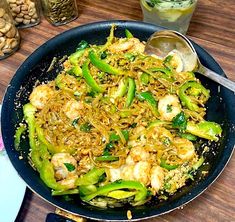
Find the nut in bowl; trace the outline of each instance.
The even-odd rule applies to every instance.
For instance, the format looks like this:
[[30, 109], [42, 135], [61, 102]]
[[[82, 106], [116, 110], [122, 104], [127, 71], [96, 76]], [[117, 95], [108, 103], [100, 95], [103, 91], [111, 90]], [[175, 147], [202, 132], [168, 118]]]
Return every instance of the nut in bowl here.
[[[193, 199], [210, 185], [225, 166], [233, 149], [234, 139], [231, 132], [226, 129], [225, 125], [233, 121], [229, 105], [225, 110], [220, 101], [226, 105], [234, 95], [222, 88], [219, 93], [215, 82], [201, 78], [199, 82], [192, 73], [181, 74], [169, 69], [172, 64], [169, 58], [165, 62], [142, 54], [142, 41], [146, 41], [152, 33], [160, 28], [140, 22], [111, 21], [85, 25], [69, 31], [47, 42], [47, 47], [40, 48], [26, 61], [12, 80], [4, 99], [3, 113], [9, 113], [9, 106], [16, 110], [10, 116], [4, 115], [2, 126], [4, 143], [11, 161], [22, 177], [35, 192], [59, 207], [76, 214], [98, 220], [127, 220], [127, 214], [135, 220], [156, 216], [172, 210]], [[210, 123], [218, 130], [213, 131], [214, 137], [209, 138], [210, 142], [203, 138], [195, 142], [183, 137], [187, 129], [193, 135], [197, 122], [203, 122], [201, 130], [207, 131], [209, 127], [202, 127]], [[24, 115], [32, 136], [26, 136], [26, 140], [17, 140], [24, 160], [17, 159], [19, 154], [12, 141]], [[200, 57], [212, 61], [208, 66], [218, 72], [222, 71], [218, 65], [211, 57], [195, 44]], [[54, 57], [63, 57], [68, 54], [68, 59], [65, 63], [50, 71], [46, 71]], [[197, 97], [200, 93], [201, 99], [193, 100], [198, 107], [199, 115], [195, 114], [182, 100]], [[39, 152], [36, 146], [30, 152], [28, 141], [32, 145], [35, 137], [47, 145]], [[185, 180], [181, 178], [181, 183], [174, 183], [172, 173], [177, 171], [183, 176], [194, 177]], [[38, 105], [33, 94], [37, 90], [43, 90], [43, 98]], [[179, 82], [169, 92], [168, 81], [174, 81], [173, 77], [178, 76]], [[178, 91], [173, 89], [183, 86], [180, 90], [185, 94], [182, 98], [178, 98]], [[116, 25], [115, 35], [109, 34], [113, 23]], [[174, 151], [168, 159], [166, 151], [170, 147]], [[66, 201], [60, 194], [70, 195], [71, 200]], [[203, 106], [206, 100], [207, 117], [200, 116], [206, 110]], [[203, 88], [209, 89], [213, 100], [207, 97], [209, 92]], [[71, 133], [71, 138], [66, 140], [68, 129]], [[199, 86], [195, 93], [191, 84]], [[161, 69], [148, 70], [154, 65]], [[32, 67], [31, 71], [25, 70], [23, 66]], [[62, 128], [64, 133], [54, 137]], [[63, 125], [53, 125], [52, 118], [57, 123]], [[55, 70], [60, 67], [63, 71], [59, 73]], [[62, 180], [70, 178], [67, 184]], [[147, 69], [143, 68], [148, 64], [152, 64]], [[147, 171], [147, 178], [142, 172]], [[28, 162], [29, 154], [32, 162]], [[57, 122], [61, 117], [64, 121]], [[166, 112], [173, 114], [165, 116]], [[185, 125], [185, 120], [191, 124]], [[217, 122], [221, 127], [211, 122]], [[190, 139], [196, 139], [191, 134]], [[47, 116], [47, 109], [51, 111]], [[160, 191], [167, 191], [168, 195]], [[225, 122], [224, 113], [227, 113]], [[226, 143], [226, 152], [223, 151]], [[79, 144], [74, 140], [80, 140]], [[101, 207], [107, 207], [104, 211]], [[193, 173], [192, 168], [197, 170]], [[37, 79], [39, 84], [35, 85]], [[214, 152], [207, 152], [208, 149]]]
[[20, 37], [19, 33], [14, 24], [14, 22], [11, 16], [11, 15], [7, 2], [4, 0], [0, 2], [0, 59], [2, 59], [10, 55], [15, 52], [18, 48], [20, 43]]
[[36, 25], [40, 22], [39, 9], [38, 1], [34, 0], [7, 0], [9, 4], [13, 18], [17, 27], [30, 27]]

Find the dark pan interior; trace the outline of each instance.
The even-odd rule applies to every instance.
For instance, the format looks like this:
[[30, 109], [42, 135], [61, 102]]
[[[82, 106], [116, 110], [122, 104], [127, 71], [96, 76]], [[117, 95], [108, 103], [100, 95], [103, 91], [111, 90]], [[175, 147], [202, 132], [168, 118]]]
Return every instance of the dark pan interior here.
[[[222, 124], [223, 130], [223, 137], [219, 143], [213, 143], [210, 145], [212, 152], [208, 153], [206, 158], [209, 163], [210, 170], [208, 175], [199, 181], [201, 176], [199, 171], [197, 179], [190, 183], [164, 202], [154, 200], [150, 203], [139, 207], [132, 207], [128, 206], [123, 208], [109, 209], [101, 209], [81, 203], [79, 199], [74, 199], [70, 201], [66, 201], [61, 197], [52, 197], [50, 190], [43, 183], [40, 179], [38, 173], [32, 169], [28, 162], [27, 156], [29, 148], [27, 140], [23, 142], [22, 149], [23, 160], [19, 160], [19, 153], [15, 150], [13, 146], [15, 127], [22, 119], [22, 105], [28, 102], [27, 98], [36, 82], [40, 82], [53, 79], [56, 75], [56, 71], [46, 72], [54, 56], [55, 57], [61, 58], [65, 55], [71, 54], [82, 39], [86, 40], [92, 44], [103, 44], [108, 36], [111, 24], [114, 23], [118, 26], [114, 36], [124, 37], [124, 31], [126, 27], [133, 33], [135, 37], [145, 40], [154, 32], [162, 28], [141, 22], [127, 21], [107, 21], [90, 24], [78, 27], [61, 34], [50, 40], [35, 51], [22, 65], [17, 71], [10, 84], [6, 92], [3, 102], [1, 122], [2, 126], [3, 141], [10, 159], [15, 168], [31, 189], [48, 201], [57, 206], [66, 210], [80, 215], [98, 220], [114, 220], [119, 221], [127, 219], [126, 213], [129, 208], [132, 212], [133, 220], [148, 218], [168, 212], [184, 204], [193, 199], [203, 191], [216, 179], [227, 163], [232, 153], [235, 140], [234, 126], [235, 124], [235, 97], [233, 93], [221, 86], [218, 92], [218, 85], [210, 80], [199, 76], [204, 86], [210, 89], [212, 95], [207, 104], [208, 110], [207, 119]], [[222, 69], [208, 53], [196, 44], [193, 43], [203, 64], [218, 73], [224, 75]]]

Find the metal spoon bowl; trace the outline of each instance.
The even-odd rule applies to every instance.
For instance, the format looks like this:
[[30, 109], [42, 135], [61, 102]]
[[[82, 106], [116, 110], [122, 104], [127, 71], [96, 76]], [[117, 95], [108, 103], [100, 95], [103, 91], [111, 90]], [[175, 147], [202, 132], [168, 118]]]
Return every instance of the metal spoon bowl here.
[[180, 33], [176, 31], [170, 30], [164, 30], [162, 31], [158, 31], [151, 35], [146, 44], [145, 49], [145, 53], [152, 55], [153, 54], [161, 58], [165, 57], [172, 51], [176, 49], [182, 59], [183, 65], [183, 71], [192, 71], [197, 72], [207, 77], [229, 89], [235, 93], [235, 82], [232, 81], [218, 74], [213, 71], [202, 65], [194, 48], [192, 44], [188, 38]]

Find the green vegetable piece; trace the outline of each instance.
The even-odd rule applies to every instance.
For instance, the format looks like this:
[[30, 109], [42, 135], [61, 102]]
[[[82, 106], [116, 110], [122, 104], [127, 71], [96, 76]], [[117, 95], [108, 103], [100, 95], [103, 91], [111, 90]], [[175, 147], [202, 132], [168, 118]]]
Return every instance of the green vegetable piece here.
[[194, 92], [197, 91], [197, 94], [203, 94], [205, 98], [204, 101], [207, 101], [209, 98], [209, 90], [208, 90], [203, 86], [199, 83], [195, 81], [189, 81], [185, 83], [179, 88], [179, 97], [183, 105], [187, 107], [189, 109], [193, 111], [199, 111], [199, 109], [200, 109], [198, 105], [194, 103], [192, 99], [190, 98], [190, 94], [188, 95], [187, 94], [188, 91], [190, 93], [190, 91], [189, 90], [190, 88], [192, 93], [192, 89], [194, 89], [193, 93]]
[[136, 202], [145, 200], [147, 196], [147, 192], [148, 194], [146, 187], [139, 182], [137, 181], [131, 181], [119, 180], [114, 182], [103, 186], [98, 188], [96, 192], [85, 196], [80, 198], [84, 201], [88, 201], [87, 202], [91, 200], [97, 196], [107, 196], [110, 192], [118, 190], [125, 190], [136, 191], [135, 197], [134, 200]]
[[55, 196], [68, 195], [78, 194], [79, 192], [79, 190], [77, 189], [73, 189], [69, 190], [53, 190], [52, 192], [52, 196]]
[[36, 142], [35, 137], [36, 139], [36, 134], [35, 117], [36, 109], [32, 104], [28, 103], [23, 106], [23, 110], [24, 118], [28, 125], [29, 137], [29, 143], [32, 150], [35, 149], [35, 150], [37, 149]]
[[72, 121], [72, 126], [76, 127], [78, 124], [80, 118], [77, 118]]
[[40, 169], [40, 177], [47, 186], [55, 190], [62, 190], [60, 191], [68, 190], [68, 187], [64, 186], [66, 185], [62, 185], [58, 183], [57, 183], [55, 178], [54, 171], [52, 163], [48, 160], [43, 160], [42, 165]]
[[69, 58], [68, 58], [71, 64], [75, 66], [79, 65], [78, 64], [78, 59], [83, 56], [83, 55], [85, 51], [85, 49], [80, 49], [82, 50], [79, 50], [69, 56]]
[[142, 93], [138, 94], [138, 99], [142, 101], [146, 101], [148, 104], [154, 115], [158, 116], [159, 114], [158, 110], [157, 109], [157, 102], [151, 92], [140, 92]]
[[107, 56], [107, 52], [105, 51], [103, 51], [100, 56], [100, 57], [102, 60], [106, 58]]
[[149, 71], [154, 72], [159, 72], [163, 74], [158, 78], [161, 78], [166, 80], [170, 82], [173, 82], [174, 80], [173, 75], [172, 77], [172, 72], [169, 68], [165, 68], [155, 67], [157, 68], [153, 68], [149, 69]]
[[76, 184], [77, 186], [86, 185], [93, 185], [97, 183], [98, 183], [99, 179], [105, 172], [105, 170], [101, 168], [93, 168], [93, 169], [89, 171], [89, 172], [84, 175], [80, 177], [76, 180]]
[[95, 53], [94, 51], [90, 51], [89, 54], [89, 58], [92, 64], [100, 70], [107, 73], [117, 75], [126, 75], [123, 71], [116, 68], [110, 65], [104, 61], [99, 58]]
[[136, 85], [134, 79], [133, 79], [129, 77], [128, 78], [128, 89], [126, 102], [125, 107], [129, 108], [132, 104], [135, 96], [136, 89]]
[[36, 168], [39, 173], [42, 166], [42, 161], [39, 150], [32, 149], [30, 153], [30, 155], [32, 162]]
[[80, 196], [85, 196], [96, 192], [97, 191], [97, 187], [94, 185], [82, 185], [80, 186], [79, 187], [79, 192]]
[[133, 38], [133, 34], [127, 29], [125, 29], [125, 34], [127, 39], [128, 38], [129, 40], [129, 38]]
[[80, 130], [83, 132], [86, 132], [87, 133], [91, 131], [92, 125], [88, 122], [85, 123], [80, 126]]
[[142, 73], [140, 77], [140, 80], [143, 85], [148, 85], [150, 80], [149, 74], [145, 73]]
[[114, 147], [113, 143], [111, 142], [107, 144], [106, 145], [106, 146], [103, 152], [103, 156], [110, 156], [111, 155], [110, 152]]
[[131, 53], [125, 53], [124, 56], [125, 58], [132, 62], [135, 60], [136, 56]]
[[166, 163], [166, 160], [162, 159], [161, 160], [160, 166], [165, 169], [169, 170], [173, 170], [179, 167], [178, 165], [171, 165]]
[[97, 83], [90, 73], [89, 68], [89, 61], [87, 61], [83, 64], [82, 69], [82, 74], [86, 82], [91, 88], [93, 90], [100, 93], [104, 92], [104, 88]]
[[53, 154], [61, 152], [63, 148], [61, 147], [55, 147], [50, 143], [48, 141], [45, 137], [43, 130], [43, 129], [36, 125], [36, 129], [37, 135], [39, 142], [45, 145], [49, 151], [49, 152]]
[[172, 125], [174, 128], [178, 128], [180, 131], [184, 131], [186, 129], [187, 123], [187, 119], [184, 113], [184, 112], [181, 111], [180, 113], [175, 116], [172, 120]]
[[103, 161], [105, 162], [108, 161], [106, 162], [115, 161], [119, 160], [119, 157], [113, 156], [107, 155], [109, 156], [104, 156], [96, 157], [95, 160], [98, 161]]
[[220, 125], [216, 123], [207, 121], [203, 121], [201, 122], [196, 124], [192, 122], [189, 122], [187, 123], [186, 132], [190, 133], [199, 137], [214, 141], [218, 141], [220, 136], [222, 132], [222, 129]]
[[187, 139], [191, 141], [196, 141], [197, 140], [197, 136], [193, 135], [189, 133], [179, 133], [180, 137]]
[[117, 90], [113, 96], [115, 98], [122, 97], [126, 94], [128, 85], [128, 83], [127, 78], [126, 80], [125, 78], [121, 80]]
[[75, 166], [73, 164], [69, 163], [64, 163], [64, 164], [69, 172], [71, 172], [75, 170]]
[[[115, 142], [120, 140], [120, 136], [114, 133], [111, 133], [109, 138], [110, 142]], [[128, 141], [129, 137], [129, 131], [127, 130], [123, 130], [121, 131], [126, 141]]]
[[203, 156], [202, 155], [199, 159], [192, 167], [194, 171], [198, 170], [200, 166], [204, 163], [205, 160]]
[[88, 48], [89, 46], [88, 42], [84, 40], [83, 40], [78, 44], [78, 48], [77, 46], [76, 51], [77, 51]]
[[68, 74], [73, 76], [78, 77], [82, 75], [82, 69], [77, 65], [74, 66], [66, 72], [68, 73]]
[[19, 151], [20, 145], [22, 134], [26, 131], [27, 127], [23, 124], [21, 124], [17, 129], [14, 136], [14, 146], [17, 151]]
[[123, 199], [125, 199], [135, 195], [136, 193], [136, 191], [128, 191], [120, 190], [117, 190], [109, 192], [106, 196], [109, 197], [120, 200]]

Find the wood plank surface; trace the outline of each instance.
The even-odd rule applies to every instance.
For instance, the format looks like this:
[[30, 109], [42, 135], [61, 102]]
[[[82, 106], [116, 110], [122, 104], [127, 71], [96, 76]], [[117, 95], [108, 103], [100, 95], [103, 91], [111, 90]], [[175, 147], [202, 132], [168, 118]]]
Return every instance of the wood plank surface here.
[[[122, 1], [110, 0], [106, 1], [100, 0], [78, 0], [79, 17], [74, 21], [66, 25], [55, 27], [51, 25], [43, 18], [39, 25], [28, 29], [20, 29], [21, 41], [21, 47], [15, 54], [4, 60], [0, 61], [0, 98], [2, 99], [5, 90], [11, 78], [14, 74], [16, 70], [31, 53], [42, 44], [54, 36], [68, 29], [87, 23], [104, 20], [114, 19], [137, 20], [142, 20], [142, 13], [138, 0], [128, 0]], [[235, 0], [229, 0], [223, 1], [219, 0], [199, 0], [197, 8], [192, 19], [190, 27], [187, 35], [207, 50], [220, 64], [229, 78], [235, 81], [235, 22], [234, 18], [235, 14]], [[149, 222], [167, 221], [180, 222], [196, 222], [200, 221], [207, 222], [226, 222], [235, 221], [235, 156], [233, 156], [225, 170], [215, 183], [208, 188], [202, 195], [182, 208], [165, 215], [155, 218], [147, 220]], [[16, 222], [41, 222], [45, 220], [47, 213], [54, 211], [54, 207], [27, 189], [25, 198], [18, 216]]]

